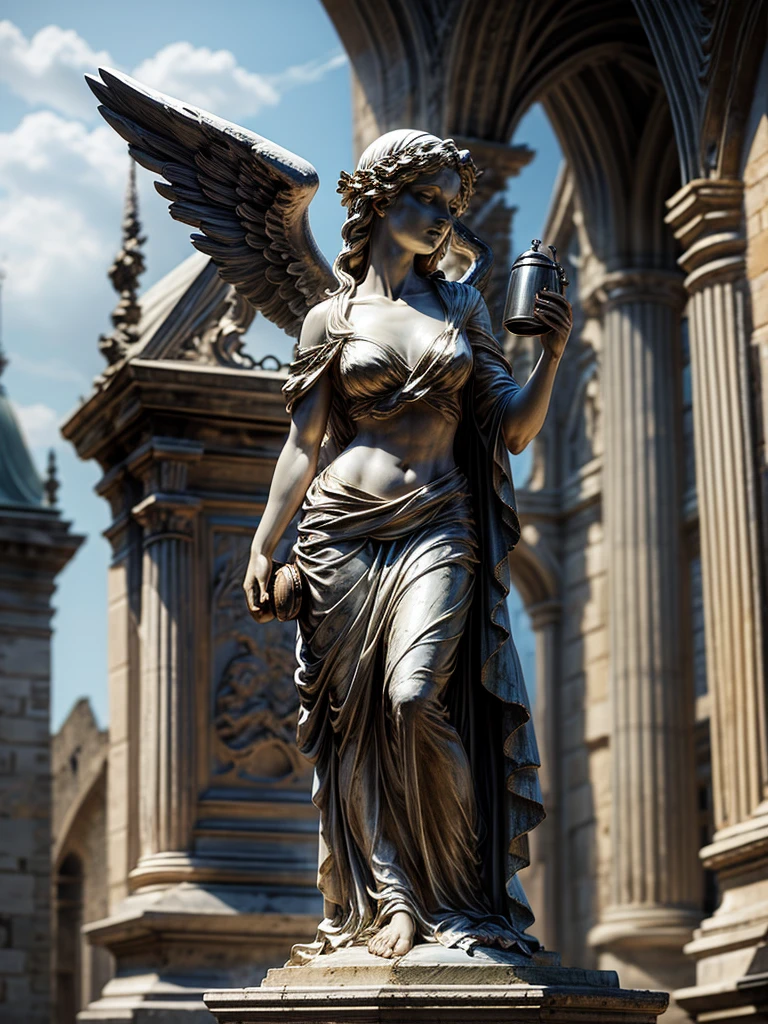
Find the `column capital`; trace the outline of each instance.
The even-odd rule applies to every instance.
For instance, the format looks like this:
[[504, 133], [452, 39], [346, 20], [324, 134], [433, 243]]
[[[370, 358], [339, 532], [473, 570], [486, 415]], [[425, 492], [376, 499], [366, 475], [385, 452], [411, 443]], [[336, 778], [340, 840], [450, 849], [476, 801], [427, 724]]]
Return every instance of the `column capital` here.
[[546, 626], [559, 623], [562, 615], [562, 604], [559, 600], [553, 599], [536, 602], [526, 608], [531, 622], [531, 626], [535, 633]]
[[193, 538], [195, 517], [202, 505], [201, 499], [189, 495], [169, 493], [154, 493], [149, 495], [132, 508], [132, 515], [145, 530], [144, 543], [145, 547], [156, 541], [174, 538], [189, 541]]
[[619, 305], [642, 302], [667, 305], [679, 310], [684, 306], [687, 296], [682, 275], [678, 271], [646, 268], [625, 268], [607, 272], [599, 278], [587, 295], [581, 301], [587, 315], [595, 316]]
[[668, 213], [665, 218], [684, 251], [678, 262], [686, 273], [685, 286], [689, 292], [694, 292], [718, 280], [731, 280], [743, 274], [746, 244], [743, 228], [743, 182], [739, 179], [696, 179], [685, 185], [667, 201]]

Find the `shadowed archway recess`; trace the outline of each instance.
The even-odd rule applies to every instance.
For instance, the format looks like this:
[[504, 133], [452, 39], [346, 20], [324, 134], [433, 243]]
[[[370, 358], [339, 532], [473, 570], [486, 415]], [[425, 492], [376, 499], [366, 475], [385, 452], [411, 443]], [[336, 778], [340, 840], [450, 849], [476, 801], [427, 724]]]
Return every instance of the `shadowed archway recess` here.
[[488, 4], [485, 0], [424, 0], [420, 3], [326, 0], [326, 7], [349, 54], [356, 79], [359, 145], [396, 126], [411, 125], [458, 138], [471, 147], [473, 140], [508, 144], [521, 117], [533, 102], [542, 102], [574, 173], [595, 253], [609, 271], [623, 266], [674, 268], [672, 237], [663, 224], [664, 202], [681, 182], [673, 125], [662, 81], [646, 32], [631, 0], [545, 0], [539, 3]]

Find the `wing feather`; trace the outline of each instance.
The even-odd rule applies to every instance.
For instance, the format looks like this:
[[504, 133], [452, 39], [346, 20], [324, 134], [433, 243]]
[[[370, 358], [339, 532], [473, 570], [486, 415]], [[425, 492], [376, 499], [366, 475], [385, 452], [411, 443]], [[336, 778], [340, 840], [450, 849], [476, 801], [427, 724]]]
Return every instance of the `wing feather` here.
[[118, 71], [99, 69], [100, 78], [85, 76], [99, 103], [102, 116], [128, 143], [131, 154], [142, 166], [166, 180], [154, 183], [158, 193], [170, 203], [170, 216], [200, 231], [190, 237], [194, 246], [212, 259], [224, 279], [274, 323], [297, 336], [308, 308], [325, 298], [327, 291], [336, 287], [336, 281], [311, 232], [307, 210], [319, 184], [314, 166], [263, 137], [150, 89]]

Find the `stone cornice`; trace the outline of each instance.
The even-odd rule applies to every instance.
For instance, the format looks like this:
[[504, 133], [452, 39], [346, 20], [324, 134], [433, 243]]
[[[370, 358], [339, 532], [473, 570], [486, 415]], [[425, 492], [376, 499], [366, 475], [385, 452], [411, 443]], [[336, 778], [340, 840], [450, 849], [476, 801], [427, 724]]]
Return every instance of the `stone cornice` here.
[[0, 560], [4, 567], [22, 567], [30, 576], [42, 574], [58, 574], [68, 563], [85, 540], [84, 536], [70, 532], [71, 524], [61, 520], [57, 512], [41, 510], [30, 513], [20, 511], [0, 510]]
[[282, 433], [288, 428], [289, 420], [281, 390], [286, 374], [275, 371], [234, 369], [180, 362], [133, 359], [119, 368], [112, 378], [108, 388], [94, 392], [69, 418], [62, 428], [62, 435], [72, 442], [81, 459], [96, 458], [106, 470], [123, 459], [126, 434], [146, 415], [159, 413], [224, 425], [234, 422]]
[[688, 183], [667, 201], [669, 211], [665, 219], [684, 250], [678, 262], [686, 272], [685, 287], [690, 293], [719, 280], [731, 280], [743, 274], [746, 244], [743, 228], [743, 181], [735, 179], [697, 179]]

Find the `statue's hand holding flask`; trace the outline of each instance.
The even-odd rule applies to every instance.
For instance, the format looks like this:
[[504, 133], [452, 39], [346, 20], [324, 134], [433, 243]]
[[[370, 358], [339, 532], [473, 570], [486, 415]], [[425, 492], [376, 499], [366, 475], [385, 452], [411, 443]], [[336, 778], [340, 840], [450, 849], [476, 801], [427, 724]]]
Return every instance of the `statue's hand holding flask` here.
[[560, 359], [572, 325], [572, 313], [570, 305], [563, 295], [568, 282], [563, 266], [556, 260], [557, 252], [555, 246], [548, 246], [552, 257], [539, 250], [542, 240], [532, 239], [532, 248], [519, 255], [511, 269], [503, 317], [503, 325], [510, 333], [521, 336], [539, 336], [546, 351], [554, 358]]

